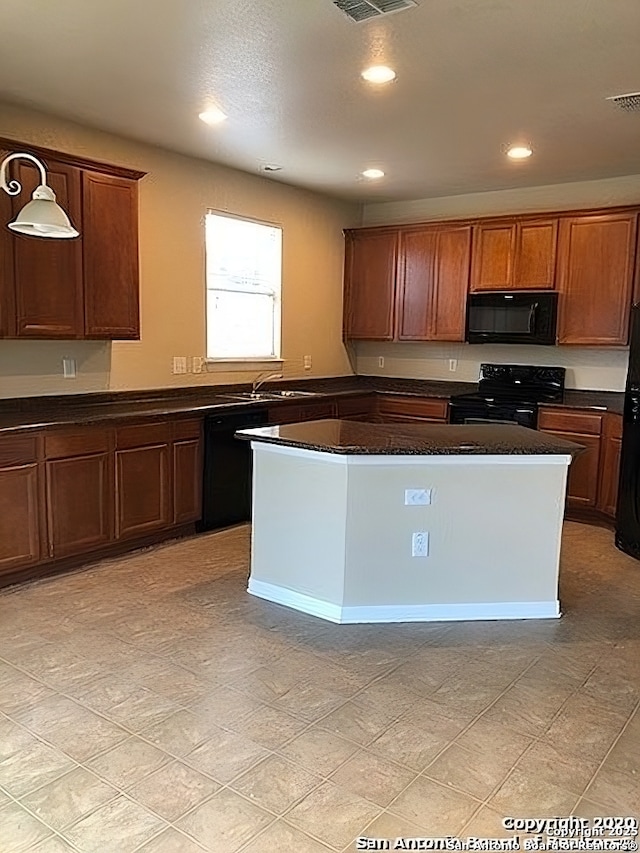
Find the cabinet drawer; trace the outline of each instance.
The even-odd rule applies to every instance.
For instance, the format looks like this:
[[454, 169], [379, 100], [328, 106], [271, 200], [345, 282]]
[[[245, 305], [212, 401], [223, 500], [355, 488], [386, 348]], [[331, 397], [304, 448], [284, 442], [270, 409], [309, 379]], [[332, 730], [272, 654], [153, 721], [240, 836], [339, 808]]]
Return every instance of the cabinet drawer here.
[[311, 404], [278, 406], [269, 409], [268, 419], [270, 424], [282, 424], [316, 420], [335, 417], [336, 407], [334, 401], [327, 401]]
[[378, 413], [382, 415], [389, 414], [415, 418], [421, 418], [446, 421], [448, 408], [448, 400], [437, 398], [424, 398], [396, 396], [388, 397], [382, 396], [378, 402]]
[[8, 436], [0, 438], [0, 468], [10, 467], [32, 463], [36, 461], [37, 457], [37, 451], [38, 437], [35, 435], [25, 435], [23, 436]]
[[170, 442], [172, 437], [171, 423], [166, 422], [164, 423], [140, 423], [119, 427], [116, 432], [116, 447], [119, 449], [166, 444]]
[[173, 436], [174, 440], [181, 440], [198, 439], [201, 434], [203, 419], [196, 419], [182, 420], [180, 419], [173, 422]]
[[112, 444], [112, 431], [102, 428], [85, 427], [69, 431], [52, 432], [45, 434], [45, 456], [49, 459], [78, 456], [109, 451]]
[[572, 410], [554, 409], [548, 409], [540, 408], [538, 418], [538, 429], [555, 431], [597, 435], [601, 434], [603, 415]]
[[337, 408], [337, 415], [341, 418], [348, 418], [354, 415], [366, 415], [373, 412], [375, 402], [373, 396], [365, 396], [367, 397], [338, 398], [336, 402]]

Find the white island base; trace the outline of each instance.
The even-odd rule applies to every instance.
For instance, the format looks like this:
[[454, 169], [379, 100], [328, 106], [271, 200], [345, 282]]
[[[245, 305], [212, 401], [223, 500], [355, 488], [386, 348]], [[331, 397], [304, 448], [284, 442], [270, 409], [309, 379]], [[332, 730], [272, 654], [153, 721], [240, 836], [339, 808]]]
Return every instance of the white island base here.
[[[385, 623], [389, 622], [558, 618], [561, 612], [558, 597], [559, 557], [569, 455], [354, 455], [325, 452], [253, 441], [254, 465], [251, 571], [248, 588], [251, 594], [336, 623]], [[406, 505], [406, 489], [429, 490], [429, 505]], [[412, 556], [416, 532], [427, 534], [427, 556]]]

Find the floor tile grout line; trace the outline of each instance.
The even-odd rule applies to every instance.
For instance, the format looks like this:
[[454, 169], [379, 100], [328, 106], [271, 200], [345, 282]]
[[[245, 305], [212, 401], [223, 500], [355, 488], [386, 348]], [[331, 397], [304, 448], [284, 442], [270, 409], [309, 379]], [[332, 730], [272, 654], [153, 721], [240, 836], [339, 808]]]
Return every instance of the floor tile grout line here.
[[[417, 776], [385, 806], [385, 811], [389, 811], [394, 802], [414, 783], [416, 778], [421, 777], [426, 778], [448, 790], [452, 790], [478, 801], [478, 807], [463, 826], [461, 833], [481, 808], [487, 804], [488, 797], [480, 802], [475, 796], [452, 785], [447, 785], [429, 776], [426, 771], [441, 755], [489, 711], [491, 707], [515, 685], [542, 657], [542, 653], [540, 653], [514, 677], [504, 689], [489, 705], [481, 711], [452, 739], [442, 748], [422, 770], [418, 772]], [[491, 792], [489, 796], [493, 796], [495, 790], [502, 786], [510, 774], [511, 770]], [[370, 825], [369, 823], [363, 831]]]
[[629, 714], [623, 726], [618, 734], [613, 741], [599, 765], [582, 793], [581, 798], [586, 797], [589, 789], [593, 783], [597, 775], [603, 767], [609, 756], [630, 724], [636, 713], [640, 713], [640, 699], [635, 705], [633, 709]]
[[[579, 691], [580, 687], [576, 687], [566, 698], [543, 731], [533, 739], [531, 744], [525, 749], [499, 784], [494, 787], [489, 795], [484, 800], [482, 805], [493, 809], [490, 803], [491, 798], [504, 786], [513, 774], [518, 766], [530, 751], [542, 740], [553, 724], [562, 712], [565, 706], [570, 700]], [[580, 686], [584, 685], [597, 666], [597, 663], [588, 673]], [[471, 822], [469, 820], [462, 830]]]

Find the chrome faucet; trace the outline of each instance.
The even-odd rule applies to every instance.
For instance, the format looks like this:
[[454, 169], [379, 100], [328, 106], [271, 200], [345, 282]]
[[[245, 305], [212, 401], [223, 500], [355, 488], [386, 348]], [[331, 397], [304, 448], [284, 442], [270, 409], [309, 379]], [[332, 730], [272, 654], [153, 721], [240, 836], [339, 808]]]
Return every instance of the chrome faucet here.
[[283, 373], [262, 373], [257, 376], [253, 382], [252, 387], [252, 395], [255, 395], [260, 387], [268, 381], [272, 379], [283, 379]]

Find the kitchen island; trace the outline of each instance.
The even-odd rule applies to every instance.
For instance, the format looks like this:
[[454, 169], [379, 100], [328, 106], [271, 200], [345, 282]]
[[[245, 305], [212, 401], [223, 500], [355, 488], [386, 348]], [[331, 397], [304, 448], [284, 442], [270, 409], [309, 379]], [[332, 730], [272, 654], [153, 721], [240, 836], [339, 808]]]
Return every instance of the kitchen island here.
[[339, 623], [496, 619], [555, 618], [561, 614], [558, 596], [559, 555], [568, 466], [580, 445], [515, 425], [372, 424], [337, 420], [326, 420], [238, 431], [237, 437], [253, 443], [253, 529], [249, 593]]

